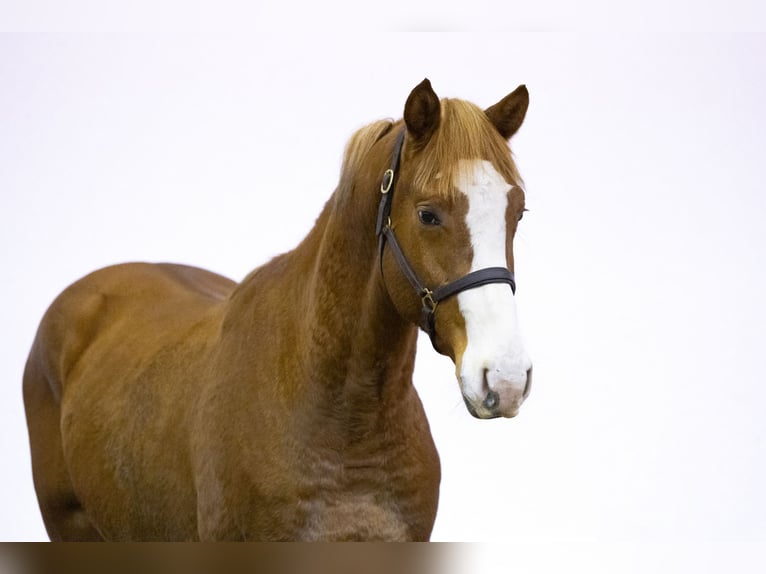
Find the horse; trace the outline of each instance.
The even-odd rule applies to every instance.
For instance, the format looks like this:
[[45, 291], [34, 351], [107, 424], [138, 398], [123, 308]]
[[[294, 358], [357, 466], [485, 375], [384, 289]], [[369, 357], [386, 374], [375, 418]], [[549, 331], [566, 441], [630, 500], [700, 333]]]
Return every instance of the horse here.
[[487, 110], [461, 99], [439, 99], [427, 78], [409, 93], [401, 120], [378, 120], [356, 131], [345, 146], [339, 182], [307, 236], [292, 250], [253, 270], [240, 284], [201, 268], [167, 263], [128, 263], [102, 268], [73, 283], [56, 298], [42, 318], [25, 367], [23, 389], [35, 490], [50, 540], [428, 541], [431, 535], [439, 499], [440, 462], [421, 401], [412, 383], [418, 329], [426, 330], [436, 351], [451, 358], [467, 410], [476, 418], [514, 417], [530, 391], [532, 365], [519, 334], [515, 292], [513, 239], [525, 209], [525, 192], [508, 143], [525, 118], [530, 96], [523, 84]]

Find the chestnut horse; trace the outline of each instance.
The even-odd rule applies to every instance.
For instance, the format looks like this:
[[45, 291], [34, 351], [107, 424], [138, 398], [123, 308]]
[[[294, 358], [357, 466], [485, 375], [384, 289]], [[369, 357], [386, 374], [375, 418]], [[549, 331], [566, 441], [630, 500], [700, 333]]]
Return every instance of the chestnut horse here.
[[514, 294], [513, 238], [524, 209], [524, 192], [507, 143], [523, 122], [529, 94], [523, 85], [485, 111], [463, 100], [439, 99], [426, 79], [408, 95], [402, 121], [378, 121], [359, 130], [347, 144], [338, 185], [308, 236], [293, 250], [254, 270], [239, 284], [202, 269], [172, 264], [123, 264], [99, 270], [69, 286], [46, 311], [27, 361], [23, 386], [35, 488], [47, 531], [52, 540], [429, 540], [437, 508], [441, 465], [422, 406], [412, 382], [418, 326], [429, 332], [435, 349], [451, 358], [467, 408], [476, 418], [514, 417], [530, 388], [531, 363], [520, 342]]

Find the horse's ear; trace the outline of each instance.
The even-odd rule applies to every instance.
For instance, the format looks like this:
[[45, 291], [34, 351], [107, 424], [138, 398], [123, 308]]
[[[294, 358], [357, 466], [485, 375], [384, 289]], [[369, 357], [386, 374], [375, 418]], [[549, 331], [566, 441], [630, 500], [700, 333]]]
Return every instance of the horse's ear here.
[[430, 138], [439, 126], [441, 111], [439, 98], [433, 90], [429, 80], [425, 79], [412, 90], [406, 102], [404, 112], [404, 119], [408, 132], [418, 145], [424, 145]]
[[525, 85], [521, 85], [496, 104], [487, 109], [485, 112], [492, 123], [506, 140], [510, 139], [518, 130], [522, 124], [526, 114], [529, 103], [529, 94]]

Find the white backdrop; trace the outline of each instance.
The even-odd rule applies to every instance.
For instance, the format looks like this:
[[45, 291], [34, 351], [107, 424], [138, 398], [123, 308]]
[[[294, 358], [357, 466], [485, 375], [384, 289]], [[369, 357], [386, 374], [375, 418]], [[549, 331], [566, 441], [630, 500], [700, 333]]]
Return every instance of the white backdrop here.
[[[182, 13], [200, 27], [195, 33], [132, 33], [146, 21], [111, 16], [104, 28], [131, 33], [16, 35], [0, 36], [0, 455], [0, 540], [45, 540], [33, 491], [21, 394], [21, 373], [39, 319], [57, 292], [97, 267], [132, 259], [192, 263], [238, 279], [273, 255], [293, 247], [307, 232], [336, 184], [343, 145], [355, 128], [380, 117], [400, 117], [408, 91], [427, 75], [440, 96], [462, 97], [487, 107], [523, 82], [532, 93], [528, 118], [512, 145], [527, 188], [528, 208], [516, 245], [521, 319], [535, 367], [534, 390], [516, 420], [477, 421], [464, 410], [449, 360], [436, 355], [422, 337], [415, 376], [442, 459], [443, 480], [434, 540], [508, 542], [481, 556], [489, 572], [498, 552], [540, 571], [579, 564], [591, 571], [625, 563], [666, 571], [757, 570], [763, 559], [756, 548], [766, 542], [766, 433], [763, 364], [766, 216], [762, 169], [766, 138], [766, 37], [757, 34], [689, 33], [680, 8], [666, 8], [670, 19], [651, 20], [665, 33], [614, 32], [564, 33], [570, 12], [514, 12], [511, 6], [481, 34], [432, 34], [400, 32], [470, 27], [482, 19], [474, 14], [465, 26], [459, 11], [434, 13], [422, 7], [409, 18], [378, 25], [368, 16], [359, 35], [309, 29], [314, 12], [278, 34], [258, 10], [243, 14], [231, 33], [216, 25], [222, 11]], [[734, 10], [700, 10], [700, 29], [757, 28], [758, 8]], [[88, 21], [48, 11], [36, 30], [93, 29]], [[270, 17], [286, 26], [292, 13], [285, 6]], [[621, 22], [631, 21], [631, 11], [612, 14]], [[168, 2], [158, 16], [173, 21]], [[19, 30], [32, 27], [16, 13]]]

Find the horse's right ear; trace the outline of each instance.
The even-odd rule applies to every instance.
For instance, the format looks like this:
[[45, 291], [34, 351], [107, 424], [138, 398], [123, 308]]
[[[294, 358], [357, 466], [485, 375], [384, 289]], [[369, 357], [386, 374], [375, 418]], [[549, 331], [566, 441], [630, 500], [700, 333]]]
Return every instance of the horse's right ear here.
[[404, 120], [409, 134], [419, 146], [425, 145], [436, 130], [440, 124], [441, 108], [439, 98], [433, 90], [429, 80], [425, 79], [412, 90], [406, 102], [404, 112]]
[[524, 120], [529, 104], [529, 94], [525, 85], [520, 85], [517, 89], [496, 104], [485, 110], [485, 113], [504, 139], [508, 140], [517, 132]]

